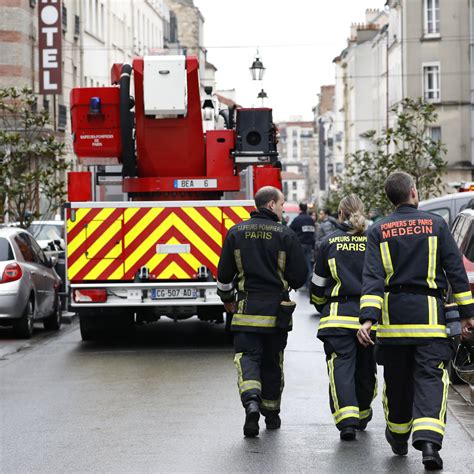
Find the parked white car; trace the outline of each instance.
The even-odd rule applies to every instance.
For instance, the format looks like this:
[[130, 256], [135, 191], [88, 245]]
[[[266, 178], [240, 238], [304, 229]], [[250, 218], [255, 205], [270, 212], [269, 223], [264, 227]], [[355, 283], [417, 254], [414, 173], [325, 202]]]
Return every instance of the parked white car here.
[[51, 220], [49, 221], [33, 221], [27, 229], [36, 240], [42, 249], [48, 252], [65, 250], [65, 244], [64, 237], [65, 233], [64, 226], [64, 221], [60, 220]]

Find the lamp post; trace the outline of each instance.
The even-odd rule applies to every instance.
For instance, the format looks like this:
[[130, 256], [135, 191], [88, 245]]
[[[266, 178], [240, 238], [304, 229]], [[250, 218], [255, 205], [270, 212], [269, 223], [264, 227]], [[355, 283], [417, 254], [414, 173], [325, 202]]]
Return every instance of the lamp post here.
[[260, 55], [257, 49], [257, 52], [253, 62], [250, 68], [249, 69], [251, 73], [252, 79], [252, 80], [261, 81], [263, 80], [263, 76], [265, 72], [265, 68], [260, 58]]
[[263, 108], [264, 106], [264, 99], [269, 97], [268, 96], [266, 92], [265, 92], [263, 88], [262, 88], [260, 92], [258, 93], [257, 98], [261, 99], [262, 105]]

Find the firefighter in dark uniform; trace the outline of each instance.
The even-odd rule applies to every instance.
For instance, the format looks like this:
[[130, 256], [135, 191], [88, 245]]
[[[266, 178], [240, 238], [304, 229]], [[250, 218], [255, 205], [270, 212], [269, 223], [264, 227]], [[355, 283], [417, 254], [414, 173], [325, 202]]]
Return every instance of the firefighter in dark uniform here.
[[410, 432], [414, 448], [422, 452], [422, 461], [427, 470], [442, 469], [443, 463], [438, 452], [441, 448], [445, 429], [449, 380], [447, 366], [452, 354], [446, 331], [443, 300], [448, 280], [459, 309], [464, 333], [474, 325], [474, 306], [470, 287], [459, 251], [443, 218], [434, 214], [418, 210], [418, 195], [412, 176], [402, 172], [394, 172], [385, 181], [385, 193], [397, 209], [390, 215], [378, 221], [370, 228], [364, 268], [360, 318], [359, 342], [371, 345], [370, 333], [372, 325], [378, 322], [376, 356], [378, 363], [384, 366], [384, 380], [383, 403], [387, 427], [384, 435], [396, 455], [407, 455]]
[[315, 225], [313, 220], [307, 212], [307, 203], [300, 203], [299, 203], [300, 213], [297, 217], [296, 216], [290, 225], [290, 227], [296, 234], [302, 246], [306, 262], [308, 274], [305, 286], [309, 291], [312, 274], [312, 266], [311, 261], [312, 261], [315, 236]]
[[364, 430], [372, 417], [371, 403], [376, 394], [376, 368], [373, 347], [365, 347], [357, 341], [357, 331], [359, 327], [359, 309], [362, 284], [362, 275], [367, 239], [363, 203], [356, 195], [350, 195], [341, 200], [338, 214], [339, 220], [338, 229], [324, 238], [319, 251], [312, 280], [311, 293], [311, 300], [321, 314], [318, 336], [323, 342], [328, 367], [330, 408], [342, 440], [354, 440], [356, 436], [356, 429]]
[[306, 279], [306, 267], [301, 246], [294, 232], [280, 223], [283, 211], [284, 196], [278, 189], [268, 186], [260, 189], [255, 196], [256, 211], [252, 212], [250, 219], [234, 226], [229, 230], [224, 243], [218, 267], [218, 293], [228, 313], [233, 313], [231, 327], [234, 334], [235, 357], [234, 362], [237, 369], [239, 393], [246, 412], [244, 436], [258, 436], [260, 412], [264, 415], [267, 429], [276, 429], [280, 427], [280, 401], [284, 383], [283, 370], [283, 355], [292, 321], [291, 315], [296, 305], [289, 300], [289, 289], [301, 287]]

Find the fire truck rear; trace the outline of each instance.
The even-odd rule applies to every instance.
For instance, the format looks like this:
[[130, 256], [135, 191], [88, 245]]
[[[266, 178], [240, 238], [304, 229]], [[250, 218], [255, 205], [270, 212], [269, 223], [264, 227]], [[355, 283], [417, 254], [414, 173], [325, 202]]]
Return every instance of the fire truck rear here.
[[[134, 59], [133, 64], [113, 65], [110, 87], [73, 89], [71, 93], [71, 119], [75, 153], [80, 163], [89, 167], [89, 171], [69, 173], [67, 213], [67, 273], [71, 310], [79, 314], [82, 340], [92, 340], [117, 331], [129, 331], [134, 324], [155, 321], [164, 316], [178, 320], [195, 316], [204, 321], [224, 322], [224, 311], [216, 292], [217, 266], [224, 237], [231, 226], [247, 218], [253, 207], [253, 195], [261, 186], [272, 185], [281, 189], [280, 167], [276, 147], [276, 135], [271, 109], [220, 109], [211, 91], [201, 101], [197, 58], [182, 56], [152, 56]], [[126, 198], [122, 201], [103, 201], [97, 189], [97, 165], [106, 168], [121, 165], [120, 181]], [[220, 116], [226, 128], [215, 128]]]

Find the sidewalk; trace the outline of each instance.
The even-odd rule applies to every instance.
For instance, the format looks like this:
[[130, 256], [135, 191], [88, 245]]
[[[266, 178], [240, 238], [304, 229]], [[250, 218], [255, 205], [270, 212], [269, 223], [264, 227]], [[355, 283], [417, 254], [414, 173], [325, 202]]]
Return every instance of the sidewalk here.
[[461, 424], [472, 440], [474, 440], [474, 406], [470, 401], [470, 391], [468, 385], [451, 385], [450, 389], [448, 406], [449, 410]]

